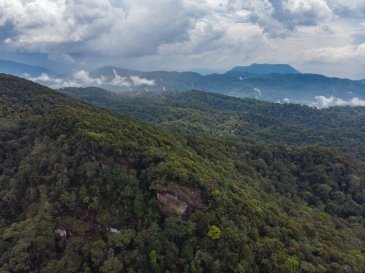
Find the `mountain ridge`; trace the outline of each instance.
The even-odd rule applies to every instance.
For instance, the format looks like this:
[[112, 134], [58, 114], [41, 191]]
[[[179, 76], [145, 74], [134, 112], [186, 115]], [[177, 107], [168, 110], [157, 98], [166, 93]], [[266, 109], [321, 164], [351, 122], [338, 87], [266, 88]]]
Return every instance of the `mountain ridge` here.
[[46, 68], [39, 66], [35, 66], [19, 62], [10, 61], [6, 60], [0, 60], [0, 73], [4, 73], [11, 74], [18, 76], [23, 76], [27, 74], [32, 77], [41, 75], [43, 73], [50, 74], [48, 75], [53, 75], [54, 73], [50, 70]]
[[[132, 272], [245, 272], [290, 272], [302, 270], [316, 273], [353, 271], [360, 272], [365, 267], [363, 213], [365, 209], [364, 164], [349, 154], [324, 147], [291, 147], [273, 144], [250, 143], [229, 139], [218, 139], [213, 136], [190, 133], [171, 133], [162, 125], [158, 126], [90, 105], [18, 77], [0, 74], [0, 271], [22, 273]], [[199, 110], [219, 109], [220, 95], [204, 102], [200, 93], [186, 96], [178, 93], [184, 100], [173, 98], [170, 110], [180, 110], [185, 100], [190, 101], [187, 109], [193, 105], [201, 106]], [[224, 108], [240, 110], [239, 99], [227, 99]]]
[[236, 66], [230, 70], [225, 73], [225, 74], [234, 75], [239, 75], [239, 73], [246, 73], [258, 75], [273, 74], [299, 74], [300, 72], [290, 65], [288, 64], [270, 64], [266, 63], [262, 64], [255, 63], [248, 66]]
[[[115, 71], [119, 77], [130, 77], [136, 75], [150, 81], [150, 85], [129, 86], [122, 88], [109, 85], [103, 87], [113, 91], [118, 91], [122, 90], [149, 91], [175, 90], [180, 91], [195, 89], [224, 94], [239, 97], [244, 97], [260, 99], [273, 102], [291, 102], [316, 105], [318, 97], [333, 98], [342, 100], [349, 104], [353, 98], [357, 98], [361, 100], [365, 100], [365, 83], [359, 80], [357, 81], [332, 77], [332, 78], [317, 74], [304, 73], [300, 73], [290, 66], [286, 65], [278, 65], [279, 71], [284, 66], [288, 74], [277, 73], [261, 74], [250, 73], [246, 68], [244, 72], [232, 70], [222, 74], [210, 74], [204, 76], [194, 72], [177, 72], [155, 71], [149, 72], [131, 71], [124, 69], [113, 68], [113, 73], [105, 74], [92, 74], [96, 77], [105, 77], [111, 82], [115, 76]], [[276, 65], [270, 66], [263, 65], [264, 69], [270, 69], [266, 72], [271, 72], [278, 71]], [[262, 66], [257, 64], [253, 67], [259, 68]]]
[[144, 71], [132, 70], [110, 66], [103, 67], [89, 71], [81, 70], [69, 75], [49, 75], [45, 73], [40, 76], [27, 78], [52, 87], [80, 86], [84, 87], [93, 85], [116, 92], [135, 91], [184, 91], [194, 89], [203, 90], [232, 96], [254, 98], [274, 102], [292, 102], [324, 107], [328, 105], [365, 105], [365, 80], [352, 80], [307, 73], [300, 73], [289, 65], [283, 64], [255, 64], [247, 67], [237, 67], [222, 74], [217, 73], [204, 75], [194, 72]]

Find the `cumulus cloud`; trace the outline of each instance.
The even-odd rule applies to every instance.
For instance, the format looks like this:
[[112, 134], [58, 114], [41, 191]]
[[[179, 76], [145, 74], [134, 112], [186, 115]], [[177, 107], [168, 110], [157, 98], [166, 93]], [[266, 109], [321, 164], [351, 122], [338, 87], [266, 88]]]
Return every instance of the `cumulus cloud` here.
[[194, 23], [196, 18], [202, 13], [199, 7], [187, 1], [178, 0], [144, 1], [139, 0], [129, 1], [90, 0], [92, 1], [36, 0], [27, 1], [17, 0], [0, 0], [0, 27], [6, 24], [11, 25], [15, 31], [11, 37], [7, 37], [7, 44], [15, 49], [33, 52], [41, 52], [65, 59], [72, 60], [70, 53], [77, 51], [100, 53], [108, 55], [135, 56], [143, 56], [156, 53], [160, 45], [166, 43], [174, 43], [188, 39], [187, 32]]
[[291, 14], [292, 16], [290, 21], [295, 25], [297, 24], [310, 25], [314, 25], [324, 21], [332, 17], [333, 13], [332, 11], [324, 0], [287, 0], [283, 2], [283, 9]]
[[105, 81], [106, 79], [103, 77], [98, 78], [94, 78], [90, 76], [89, 72], [82, 70], [81, 71], [77, 71], [77, 72], [73, 74], [73, 79], [81, 84], [86, 85], [102, 85]]
[[365, 1], [361, 0], [345, 0], [347, 1], [339, 0], [327, 0], [328, 4], [337, 16], [351, 17], [350, 18], [358, 17], [363, 19], [363, 17], [365, 14]]
[[365, 100], [360, 99], [357, 97], [355, 97], [349, 100], [345, 100], [332, 96], [328, 97], [324, 96], [317, 96], [316, 95], [315, 100], [312, 104], [312, 106], [319, 108], [327, 108], [333, 106], [365, 106]]
[[[347, 55], [351, 58], [363, 58], [363, 38], [365, 34], [365, 0], [252, 0], [248, 1], [236, 0], [116, 0], [0, 0], [0, 51], [4, 53], [41, 54], [48, 56], [49, 62], [79, 67], [77, 69], [109, 63], [117, 66], [121, 65], [136, 69], [187, 69], [206, 68], [222, 70], [240, 64], [259, 62], [291, 63], [303, 71], [311, 71], [317, 63], [323, 63], [319, 72], [338, 75], [342, 71], [332, 71], [333, 63], [339, 64]], [[113, 84], [122, 86], [135, 83], [130, 78], [124, 79], [116, 76]], [[362, 61], [358, 67], [348, 75], [365, 78]], [[332, 59], [331, 64], [324, 64], [324, 59]]]

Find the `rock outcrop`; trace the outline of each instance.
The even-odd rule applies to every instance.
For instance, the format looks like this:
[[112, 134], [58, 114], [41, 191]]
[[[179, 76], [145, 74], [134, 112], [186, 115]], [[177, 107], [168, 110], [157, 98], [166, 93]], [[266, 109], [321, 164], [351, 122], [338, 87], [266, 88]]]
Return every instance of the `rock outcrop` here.
[[187, 220], [192, 212], [197, 208], [203, 203], [203, 199], [200, 190], [188, 188], [187, 187], [177, 186], [178, 187], [173, 187], [161, 189], [157, 190], [157, 198], [159, 202], [160, 209], [165, 216], [172, 216], [172, 215], [176, 216], [181, 217], [182, 220]]

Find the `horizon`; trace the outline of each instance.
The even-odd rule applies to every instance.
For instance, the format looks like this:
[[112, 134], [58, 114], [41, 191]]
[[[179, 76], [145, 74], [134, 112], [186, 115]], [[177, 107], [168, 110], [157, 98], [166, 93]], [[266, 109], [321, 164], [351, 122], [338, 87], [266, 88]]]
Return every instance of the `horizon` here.
[[[207, 68], [200, 68], [192, 70], [180, 70], [176, 69], [174, 70], [162, 69], [156, 70], [150, 69], [146, 70], [140, 69], [135, 69], [127, 67], [124, 67], [116, 65], [104, 65], [96, 67], [91, 70], [84, 70], [80, 69], [80, 70], [75, 69], [66, 71], [58, 72], [51, 70], [53, 69], [48, 67], [39, 65], [6, 59], [0, 59], [0, 61], [18, 63], [22, 65], [32, 66], [36, 68], [44, 68], [49, 70], [49, 72], [55, 72], [55, 74], [67, 74], [71, 75], [78, 72], [87, 72], [104, 68], [110, 68], [123, 69], [133, 71], [146, 73], [153, 72], [174, 72], [181, 73], [188, 72], [197, 73], [203, 76], [213, 75], [214, 74], [218, 74], [222, 75], [231, 70], [238, 67], [250, 67], [256, 65], [268, 65], [272, 66], [279, 65], [286, 65], [296, 70], [301, 74], [309, 74], [325, 76], [325, 77], [332, 78], [344, 79], [361, 81], [365, 80], [365, 78], [355, 79], [350, 78], [341, 76], [334, 76], [316, 73], [309, 71], [303, 71], [299, 70], [294, 66], [290, 64], [284, 63], [257, 63], [243, 64], [233, 65], [225, 70], [225, 69], [216, 70], [212, 70]], [[24, 74], [24, 78], [32, 80], [37, 82], [44, 72], [35, 78], [30, 77], [30, 75]], [[5, 72], [0, 72], [1, 73], [8, 74]], [[45, 75], [50, 76], [46, 72]]]
[[42, 0], [23, 1], [19, 0], [10, 1], [0, 0], [0, 59], [24, 63], [47, 68], [56, 72], [66, 72], [78, 70], [94, 69], [104, 66], [112, 66], [143, 71], [191, 71], [203, 74], [221, 73], [239, 65], [249, 65], [254, 63], [289, 64], [303, 73], [321, 74], [326, 76], [361, 80], [365, 78], [365, 2], [358, 0], [345, 1], [335, 0], [326, 1], [318, 0], [273, 0], [241, 2], [234, 0], [205, 0], [200, 1], [182, 0], [163, 0], [159, 1], [139, 0], [133, 2], [105, 0], [84, 1]]

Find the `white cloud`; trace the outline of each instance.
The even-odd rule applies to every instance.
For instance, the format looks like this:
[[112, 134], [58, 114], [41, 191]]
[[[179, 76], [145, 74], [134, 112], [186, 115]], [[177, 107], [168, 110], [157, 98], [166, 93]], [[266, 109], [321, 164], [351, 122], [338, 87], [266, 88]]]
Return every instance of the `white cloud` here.
[[101, 86], [107, 82], [107, 79], [104, 77], [94, 78], [90, 76], [89, 72], [81, 70], [74, 73], [71, 77], [67, 78], [63, 78], [49, 75], [43, 72], [40, 76], [32, 77], [26, 74], [25, 73], [24, 77], [32, 81], [40, 83], [49, 86], [53, 88], [72, 87], [76, 87], [97, 86]]
[[357, 45], [349, 45], [341, 47], [334, 47], [316, 48], [305, 51], [302, 56], [304, 61], [311, 61], [331, 63], [337, 63], [345, 61], [356, 61], [360, 60], [365, 59], [365, 43]]
[[11, 46], [15, 49], [31, 52], [43, 52], [51, 55], [70, 56], [70, 52], [80, 52], [99, 53], [107, 55], [130, 56], [143, 56], [156, 53], [160, 45], [182, 41], [188, 39], [187, 32], [194, 23], [196, 18], [202, 13], [198, 6], [187, 1], [179, 0], [144, 1], [140, 0], [129, 1], [89, 0], [72, 1], [56, 0], [34, 0], [30, 1], [14, 0], [0, 0], [0, 26], [9, 21], [16, 31], [10, 41]]
[[73, 80], [69, 80], [55, 77], [53, 76], [49, 76], [48, 74], [44, 73], [42, 73], [42, 74], [36, 77], [32, 77], [27, 74], [24, 75], [24, 79], [25, 78], [29, 80], [43, 84], [44, 84], [53, 88], [70, 87], [81, 87], [82, 85], [81, 83]]
[[113, 70], [113, 76], [111, 77], [99, 76], [101, 77], [92, 77], [89, 72], [83, 70], [74, 72], [71, 77], [65, 78], [58, 77], [49, 75], [44, 73], [36, 77], [32, 77], [25, 73], [24, 77], [35, 82], [41, 83], [54, 88], [71, 87], [77, 87], [98, 86], [103, 87], [108, 86], [125, 88], [132, 89], [133, 87], [146, 86], [155, 86], [155, 79], [150, 79], [142, 78], [136, 75], [132, 75], [128, 77], [119, 76], [115, 70]]
[[[333, 70], [333, 64], [340, 64], [348, 55], [352, 62], [356, 59], [357, 65], [345, 76], [365, 78], [362, 41], [354, 38], [365, 36], [365, 0], [252, 0], [248, 1], [234, 0], [69, 0], [0, 0], [0, 53], [46, 54], [51, 63], [60, 63], [75, 66], [85, 62], [83, 69], [109, 64], [137, 69], [169, 69], [180, 70], [204, 68], [223, 70], [237, 65], [255, 62], [289, 62], [303, 71], [313, 71], [318, 64], [318, 72], [341, 76], [341, 70]], [[113, 84], [123, 86], [134, 82], [130, 79], [121, 78], [115, 77]]]
[[102, 85], [105, 81], [106, 79], [103, 77], [98, 78], [94, 78], [90, 76], [89, 72], [82, 70], [81, 71], [77, 71], [77, 72], [73, 74], [73, 79], [81, 84], [86, 85]]
[[333, 106], [365, 106], [365, 100], [360, 99], [356, 97], [353, 98], [349, 100], [345, 100], [332, 96], [328, 97], [322, 96], [317, 96], [316, 95], [315, 100], [312, 104], [312, 106], [320, 108], [325, 108]]
[[130, 78], [132, 81], [134, 86], [140, 86], [144, 85], [149, 86], [154, 86], [155, 84], [155, 80], [150, 80], [145, 78], [141, 78], [137, 76], [130, 76]]
[[259, 88], [255, 88], [253, 89], [256, 93], [255, 98], [257, 98], [261, 97], [262, 93], [262, 92]]
[[327, 18], [331, 16], [332, 15], [332, 11], [324, 0], [287, 0], [283, 2], [283, 4], [284, 8], [288, 11], [294, 14], [300, 15], [305, 14], [309, 12], [316, 15], [319, 18]]
[[347, 1], [341, 0], [327, 0], [329, 6], [337, 15], [342, 16], [353, 17], [351, 18], [358, 17], [364, 19], [365, 11], [365, 1], [361, 0], [345, 0]]
[[130, 87], [131, 84], [128, 82], [127, 78], [119, 75], [117, 73], [114, 69], [113, 72], [114, 77], [111, 82], [112, 84], [112, 85], [116, 86], [125, 87]]

